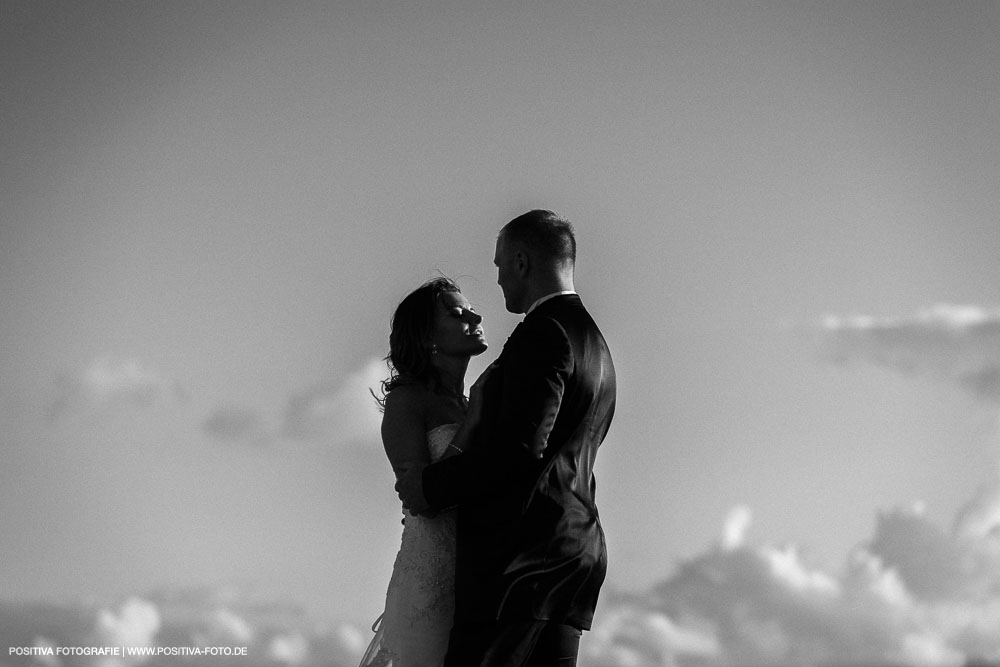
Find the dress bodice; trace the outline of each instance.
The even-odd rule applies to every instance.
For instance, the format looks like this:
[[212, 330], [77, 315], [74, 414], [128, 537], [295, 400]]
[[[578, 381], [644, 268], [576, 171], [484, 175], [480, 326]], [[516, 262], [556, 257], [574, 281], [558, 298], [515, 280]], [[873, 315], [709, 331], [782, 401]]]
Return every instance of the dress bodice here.
[[457, 432], [459, 428], [459, 424], [444, 424], [431, 429], [427, 433], [427, 441], [431, 462], [438, 462], [447, 452], [448, 447]]

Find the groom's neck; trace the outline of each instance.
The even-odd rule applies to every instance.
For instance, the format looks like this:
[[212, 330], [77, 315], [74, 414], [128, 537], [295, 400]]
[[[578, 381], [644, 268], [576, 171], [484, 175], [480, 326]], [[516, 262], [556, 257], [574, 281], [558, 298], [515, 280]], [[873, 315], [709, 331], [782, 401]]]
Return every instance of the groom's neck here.
[[558, 292], [575, 291], [573, 276], [572, 272], [561, 272], [542, 277], [530, 284], [526, 299], [525, 307], [544, 297]]

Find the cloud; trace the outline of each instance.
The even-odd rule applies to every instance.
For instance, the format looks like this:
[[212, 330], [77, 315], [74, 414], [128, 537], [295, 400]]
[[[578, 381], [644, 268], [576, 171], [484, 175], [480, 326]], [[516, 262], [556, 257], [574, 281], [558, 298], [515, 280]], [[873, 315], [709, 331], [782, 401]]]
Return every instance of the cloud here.
[[[1000, 660], [1000, 537], [996, 528], [1000, 479], [980, 489], [958, 514], [950, 530], [934, 525], [920, 505], [881, 513], [871, 538], [854, 548], [840, 568], [833, 570], [810, 563], [794, 545], [755, 544], [748, 538], [753, 514], [745, 505], [734, 508], [724, 520], [719, 539], [699, 554], [678, 564], [670, 575], [648, 590], [631, 593], [605, 591], [593, 627], [581, 645], [580, 667], [741, 667], [766, 664], [772, 667], [893, 664], [911, 667], [957, 667]], [[243, 588], [165, 590], [132, 598], [115, 607], [71, 607], [0, 604], [0, 646], [78, 646], [99, 643], [158, 646], [246, 646], [249, 655], [218, 664], [242, 666], [355, 667], [371, 633], [351, 624], [322, 625], [296, 606], [258, 598]], [[123, 664], [90, 660], [73, 662], [84, 667], [119, 667]], [[156, 658], [156, 667], [191, 663], [179, 658]], [[10, 665], [29, 665], [28, 657]]]
[[729, 551], [737, 549], [743, 546], [746, 540], [746, 534], [750, 526], [752, 519], [752, 513], [750, 508], [741, 505], [733, 508], [727, 516], [724, 526], [722, 541], [722, 545], [723, 549]]
[[965, 582], [972, 574], [969, 570], [973, 563], [965, 562], [964, 553], [967, 549], [975, 547], [973, 543], [954, 538], [928, 520], [923, 513], [923, 508], [919, 506], [911, 510], [895, 510], [878, 516], [875, 533], [868, 547], [872, 554], [880, 558], [885, 566], [894, 570], [908, 589], [923, 599], [938, 601], [953, 597], [959, 598], [967, 596], [967, 592], [962, 590]]
[[[581, 667], [694, 666], [884, 664], [939, 666], [1000, 663], [1000, 488], [1000, 478], [982, 486], [957, 513], [950, 528], [930, 522], [922, 505], [879, 513], [871, 538], [854, 548], [840, 569], [832, 570], [808, 562], [794, 545], [753, 545], [748, 538], [752, 515], [748, 507], [735, 507], [724, 520], [720, 540], [696, 556], [679, 564], [667, 579], [645, 592], [605, 596], [581, 660]], [[907, 318], [829, 317], [813, 330], [816, 345], [826, 358], [839, 363], [864, 362], [903, 373], [950, 382], [993, 404], [1000, 400], [1000, 311], [971, 306], [938, 305]]]
[[817, 345], [825, 357], [836, 362], [863, 361], [904, 373], [922, 375], [955, 383], [979, 398], [1000, 403], [1000, 309], [989, 309], [971, 305], [956, 305], [940, 304], [905, 318], [877, 318], [865, 316], [846, 317], [828, 316], [814, 330]]
[[982, 485], [973, 497], [959, 510], [955, 521], [954, 532], [963, 538], [972, 539], [1000, 538], [1000, 483], [995, 482]]
[[581, 667], [591, 666], [644, 667], [674, 667], [688, 661], [698, 664], [710, 664], [719, 658], [722, 651], [713, 628], [680, 627], [664, 613], [639, 605], [626, 603], [614, 605], [610, 610], [601, 609], [596, 625], [582, 644]]
[[302, 665], [308, 661], [310, 648], [308, 640], [301, 633], [290, 633], [275, 636], [271, 641], [268, 648], [268, 654], [271, 660], [283, 665]]
[[205, 615], [203, 629], [194, 638], [196, 643], [204, 645], [247, 645], [253, 642], [255, 632], [248, 621], [234, 611], [224, 606], [220, 606], [213, 609]]
[[794, 546], [752, 545], [745, 540], [751, 513], [744, 507], [735, 508], [726, 519], [721, 543], [680, 564], [668, 578], [644, 593], [607, 595], [599, 608], [593, 632], [584, 640], [581, 667], [697, 666], [879, 664], [944, 667], [970, 664], [976, 660], [1000, 661], [1000, 533], [997, 528], [1000, 480], [982, 489], [957, 518], [950, 532], [933, 525], [919, 506], [881, 514], [872, 539], [853, 549], [842, 569], [830, 572], [806, 562]]
[[216, 440], [231, 443], [264, 444], [286, 439], [319, 443], [332, 446], [355, 442], [379, 442], [380, 434], [381, 414], [371, 391], [377, 391], [386, 373], [385, 363], [379, 359], [371, 359], [356, 371], [337, 380], [316, 385], [293, 394], [288, 400], [282, 415], [276, 420], [267, 418], [257, 409], [233, 405], [218, 406], [201, 423], [202, 432]]
[[[0, 650], [3, 650], [2, 657], [16, 664], [12, 657], [7, 655], [10, 647], [44, 646], [51, 645], [84, 645], [92, 635], [97, 612], [90, 608], [69, 604], [0, 602]], [[23, 664], [29, 663], [30, 659], [26, 659]]]
[[217, 440], [233, 443], [238, 442], [264, 443], [274, 438], [264, 419], [256, 410], [237, 406], [221, 406], [213, 411], [202, 423], [202, 429], [204, 433]]
[[[141, 598], [131, 598], [123, 603], [117, 612], [107, 609], [100, 610], [97, 615], [95, 637], [90, 644], [94, 646], [139, 647], [155, 646], [155, 640], [161, 626], [160, 615], [155, 605]], [[97, 657], [93, 664], [98, 667], [115, 667], [139, 664], [148, 661], [148, 656], [121, 656], [117, 657]]]
[[173, 382], [134, 359], [117, 359], [106, 357], [95, 360], [82, 370], [74, 374], [60, 375], [57, 379], [56, 395], [48, 406], [48, 415], [53, 420], [71, 412], [92, 409], [112, 410], [133, 407], [147, 408], [166, 397], [172, 397], [176, 400], [182, 399], [185, 393], [178, 383]]
[[380, 359], [372, 359], [357, 371], [336, 382], [312, 387], [293, 396], [289, 401], [285, 412], [282, 433], [289, 438], [304, 440], [318, 440], [330, 444], [337, 444], [358, 441], [379, 441], [381, 416], [370, 390], [376, 391], [386, 374], [386, 367]]
[[[336, 380], [307, 388], [290, 396], [279, 419], [270, 418], [258, 409], [232, 404], [218, 405], [200, 423], [201, 431], [216, 441], [231, 443], [266, 444], [284, 438], [335, 445], [353, 442], [379, 442], [381, 415], [370, 391], [377, 391], [387, 372], [382, 359], [370, 359], [354, 372]], [[188, 397], [179, 384], [136, 360], [106, 357], [95, 360], [78, 373], [59, 375], [56, 391], [46, 410], [51, 421], [73, 413], [91, 411], [113, 411], [134, 408], [149, 408], [165, 400], [183, 401]]]

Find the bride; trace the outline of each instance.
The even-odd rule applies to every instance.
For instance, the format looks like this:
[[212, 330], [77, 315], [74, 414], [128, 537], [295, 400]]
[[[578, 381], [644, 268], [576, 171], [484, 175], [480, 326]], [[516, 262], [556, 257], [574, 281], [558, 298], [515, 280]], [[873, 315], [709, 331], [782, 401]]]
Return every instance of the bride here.
[[[444, 277], [429, 281], [408, 295], [398, 306], [392, 318], [389, 355], [390, 377], [382, 383], [383, 420], [381, 429], [384, 449], [397, 479], [416, 463], [429, 463], [460, 452], [481, 416], [480, 389], [485, 374], [472, 386], [468, 402], [464, 395], [464, 381], [470, 358], [488, 349], [481, 325], [482, 317], [476, 314], [455, 283]], [[396, 558], [387, 591], [384, 611], [376, 625], [377, 631], [362, 660], [361, 667], [442, 667], [454, 616], [455, 510], [447, 510], [433, 517], [405, 515], [400, 549]]]

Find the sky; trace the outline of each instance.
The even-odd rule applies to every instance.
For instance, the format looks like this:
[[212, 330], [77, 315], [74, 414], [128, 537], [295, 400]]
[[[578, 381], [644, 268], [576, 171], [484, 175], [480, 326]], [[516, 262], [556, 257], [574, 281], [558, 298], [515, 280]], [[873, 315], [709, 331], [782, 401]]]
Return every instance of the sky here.
[[354, 661], [382, 604], [400, 532], [400, 516], [369, 390], [384, 376], [390, 315], [403, 296], [431, 276], [450, 275], [484, 317], [490, 350], [470, 366], [470, 381], [499, 351], [518, 318], [505, 312], [492, 264], [495, 234], [506, 221], [532, 208], [554, 209], [575, 223], [578, 241], [577, 288], [610, 343], [618, 375], [618, 412], [598, 460], [598, 500], [609, 545], [610, 569], [596, 629], [585, 638], [583, 659], [597, 666], [791, 664], [831, 657], [951, 665], [976, 656], [1000, 660], [1000, 644], [970, 618], [1000, 618], [1000, 264], [996, 260], [1000, 173], [1000, 8], [996, 3], [406, 2], [26, 2], [0, 1], [0, 339], [0, 616], [19, 631], [6, 643], [69, 636], [201, 636], [248, 642], [292, 665], [332, 650]]

